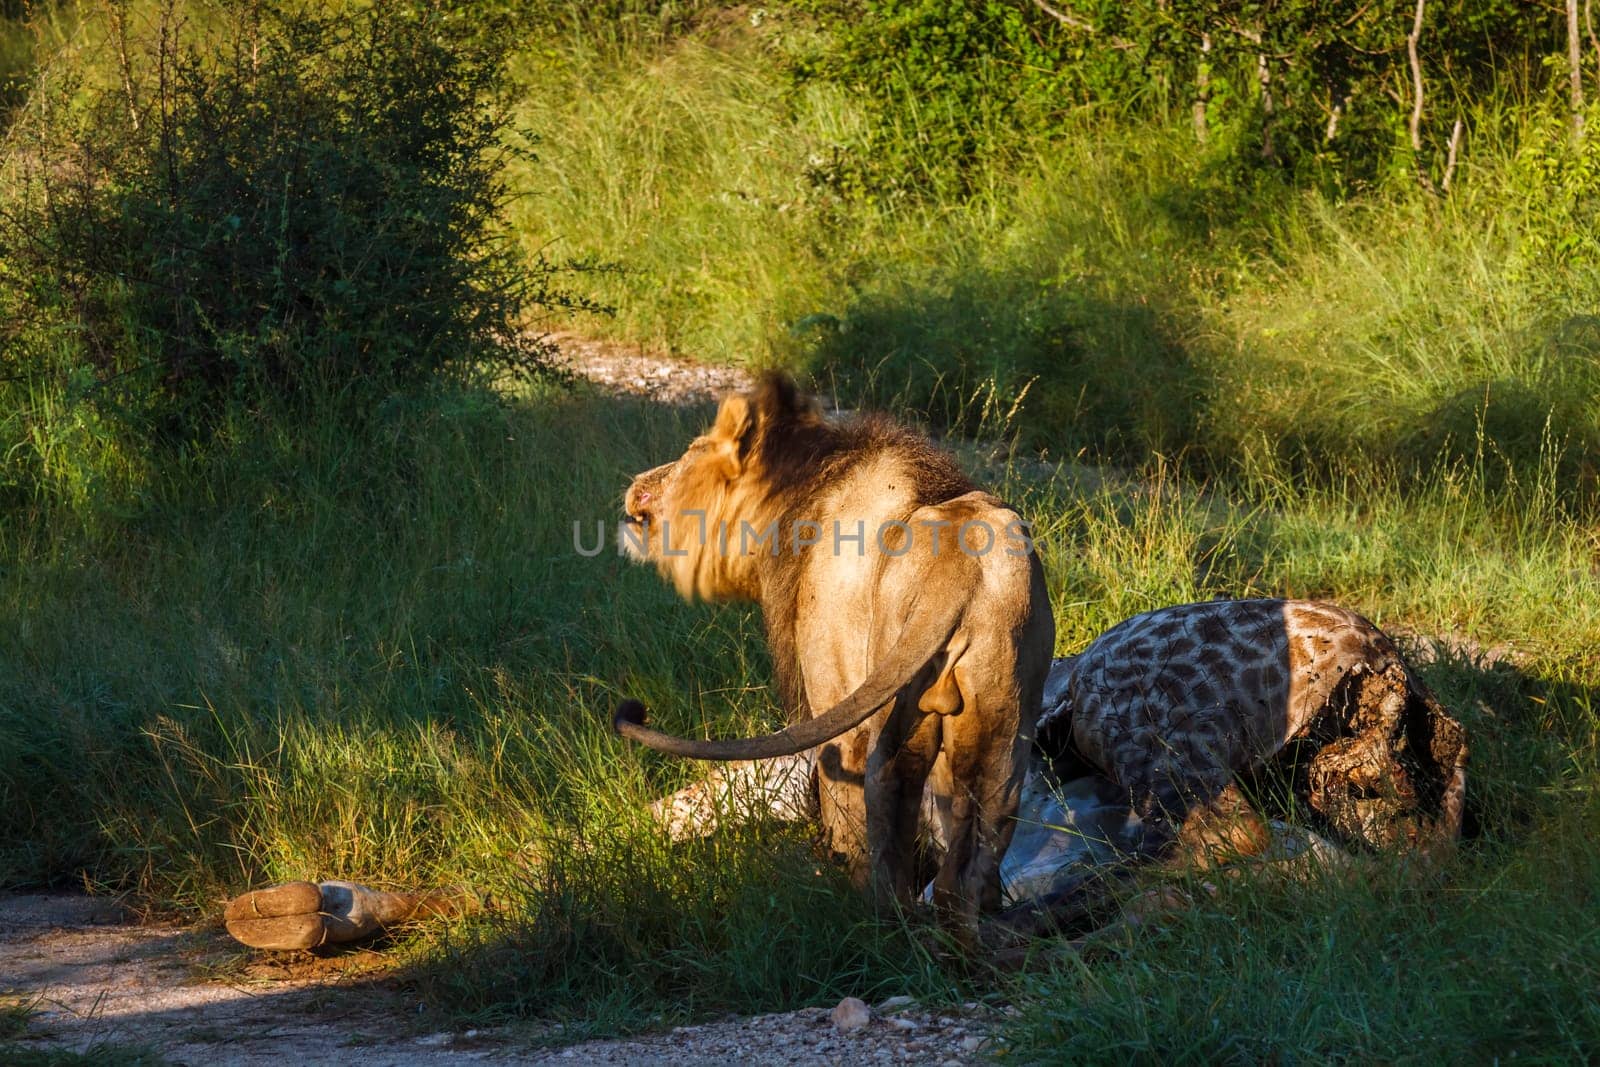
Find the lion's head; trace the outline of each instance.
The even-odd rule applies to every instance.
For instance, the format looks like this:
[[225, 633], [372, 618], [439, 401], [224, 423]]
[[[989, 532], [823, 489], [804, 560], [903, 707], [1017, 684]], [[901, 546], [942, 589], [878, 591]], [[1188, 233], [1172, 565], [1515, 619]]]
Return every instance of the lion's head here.
[[724, 398], [711, 429], [694, 439], [680, 458], [635, 476], [624, 496], [624, 520], [618, 534], [619, 549], [634, 560], [653, 563], [685, 598], [722, 599], [755, 597], [752, 555], [776, 549], [777, 539], [761, 537], [781, 509], [784, 464], [769, 462], [776, 455], [793, 455], [795, 444], [824, 428], [815, 406], [787, 377], [771, 373], [753, 391]]

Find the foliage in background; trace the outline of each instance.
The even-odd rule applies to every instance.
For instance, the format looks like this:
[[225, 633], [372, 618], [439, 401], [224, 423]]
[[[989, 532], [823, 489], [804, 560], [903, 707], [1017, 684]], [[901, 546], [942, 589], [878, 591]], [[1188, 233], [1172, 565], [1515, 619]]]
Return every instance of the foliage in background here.
[[32, 67], [35, 41], [26, 20], [27, 8], [26, 0], [5, 0], [0, 5], [0, 129], [8, 122], [14, 109], [26, 96], [28, 76]]
[[1005, 431], [1025, 448], [1139, 464], [1154, 454], [1180, 456], [1208, 476], [1250, 474], [1338, 483], [1352, 471], [1397, 470], [1422, 483], [1441, 465], [1482, 465], [1502, 488], [1547, 485], [1580, 508], [1595, 498], [1600, 435], [1600, 337], [1590, 327], [1600, 270], [1588, 218], [1594, 207], [1596, 137], [1572, 147], [1565, 114], [1547, 102], [1520, 109], [1488, 104], [1470, 114], [1475, 136], [1448, 197], [1426, 192], [1407, 176], [1345, 200], [1231, 166], [1227, 144], [1197, 151], [1186, 114], [1174, 122], [1082, 112], [1062, 117], [1053, 137], [1002, 157], [968, 161], [969, 192], [927, 201], [862, 197], [819, 175], [872, 136], [875, 102], [826, 79], [786, 87], [772, 60], [806, 41], [805, 24], [775, 16], [696, 32], [650, 49], [648, 63], [583, 46], [522, 57], [515, 68], [552, 182], [512, 210], [519, 231], [558, 235], [564, 252], [625, 262], [597, 291], [620, 311], [595, 329], [709, 359], [799, 367], [847, 402], [891, 406], [969, 433]]
[[840, 147], [811, 171], [814, 179], [848, 195], [881, 198], [958, 198], [969, 193], [977, 165], [1056, 128], [1064, 112], [1084, 99], [1078, 87], [1083, 68], [1054, 21], [1032, 6], [999, 0], [965, 3], [946, 0], [872, 0], [862, 3], [819, 1], [808, 5], [826, 32], [795, 58], [791, 69], [798, 84], [820, 79], [840, 83], [866, 101], [866, 135], [857, 143]]
[[1339, 189], [1364, 186], [1390, 173], [1417, 173], [1426, 184], [1447, 180], [1472, 111], [1489, 100], [1522, 99], [1561, 82], [1562, 70], [1546, 71], [1544, 58], [1563, 49], [1563, 22], [1551, 9], [1505, 0], [1487, 4], [1457, 0], [1424, 4], [1419, 25], [1416, 3], [1348, 0], [1275, 0], [1241, 3], [1101, 2], [1097, 0], [807, 0], [794, 6], [814, 14], [826, 32], [800, 53], [792, 68], [797, 79], [828, 78], [863, 96], [871, 124], [868, 136], [844, 149], [825, 177], [859, 195], [946, 198], [971, 190], [978, 160], [1000, 161], [1030, 140], [1059, 133], [1068, 114], [1088, 107], [1105, 119], [1150, 118], [1184, 123], [1200, 147], [1217, 141], [1218, 158], [1237, 172], [1263, 166]]
[[556, 288], [549, 263], [528, 260], [504, 241], [498, 222], [512, 194], [503, 177], [512, 154], [503, 77], [505, 37], [448, 8], [377, 8], [323, 15], [246, 4], [217, 13], [163, 7], [147, 41], [130, 28], [126, 5], [108, 27], [111, 79], [61, 78], [35, 92], [7, 166], [14, 194], [0, 218], [0, 266], [7, 283], [6, 365], [12, 375], [53, 379], [74, 395], [103, 400], [178, 438], [214, 423], [223, 410], [336, 399], [355, 412], [387, 392], [446, 373], [467, 375], [505, 367], [531, 374], [547, 369], [548, 351], [517, 328], [529, 309], [579, 302]]

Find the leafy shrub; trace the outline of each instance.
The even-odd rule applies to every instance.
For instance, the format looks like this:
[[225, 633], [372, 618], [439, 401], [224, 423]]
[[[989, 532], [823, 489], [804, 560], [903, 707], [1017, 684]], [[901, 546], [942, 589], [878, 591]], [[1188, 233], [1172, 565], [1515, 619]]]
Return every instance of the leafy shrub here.
[[[18, 284], [6, 348], [26, 373], [62, 375], [182, 433], [211, 424], [222, 410], [327, 399], [358, 401], [438, 375], [489, 368], [541, 374], [549, 369], [547, 349], [517, 328], [525, 307], [584, 303], [554, 286], [555, 268], [542, 261], [529, 266], [497, 230], [510, 193], [501, 174], [513, 152], [504, 102], [502, 35], [477, 20], [425, 5], [411, 10], [379, 6], [352, 14], [292, 15], [274, 9], [234, 8], [220, 18], [161, 16], [157, 41], [113, 48], [118, 75], [104, 83], [59, 84], [31, 104], [18, 194], [0, 226], [0, 255]], [[112, 44], [124, 26], [113, 20]]]
[[866, 144], [856, 145], [848, 162], [828, 168], [823, 180], [844, 192], [877, 196], [958, 196], [969, 192], [974, 165], [994, 152], [1014, 145], [1028, 133], [1050, 129], [1051, 117], [1074, 102], [1072, 59], [1054, 21], [1030, 6], [992, 0], [976, 3], [947, 0], [815, 0], [807, 5], [830, 33], [821, 46], [795, 61], [796, 80], [830, 79], [860, 93], [872, 125]]
[[1550, 9], [1504, 1], [1435, 0], [1426, 4], [1415, 42], [1424, 106], [1414, 134], [1410, 127], [1415, 94], [1410, 48], [1416, 15], [1415, 3], [1359, 3], [1354, 0], [1273, 0], [1263, 3], [1196, 4], [1154, 0], [980, 0], [799, 0], [828, 30], [820, 44], [794, 67], [798, 79], [829, 78], [859, 93], [872, 113], [873, 133], [852, 149], [850, 167], [830, 167], [828, 177], [856, 193], [947, 197], [969, 191], [978, 160], [1059, 131], [1064, 113], [1085, 107], [1187, 124], [1218, 161], [1233, 171], [1266, 168], [1347, 190], [1394, 173], [1420, 173], [1428, 185], [1447, 171], [1474, 105], [1563, 81], [1564, 62], [1545, 71], [1544, 57], [1564, 50], [1562, 31]]

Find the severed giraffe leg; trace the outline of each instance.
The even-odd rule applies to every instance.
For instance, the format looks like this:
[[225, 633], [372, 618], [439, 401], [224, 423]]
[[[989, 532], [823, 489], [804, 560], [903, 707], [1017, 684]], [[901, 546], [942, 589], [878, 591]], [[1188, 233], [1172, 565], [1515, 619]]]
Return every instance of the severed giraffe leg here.
[[248, 947], [276, 950], [310, 949], [326, 945], [357, 941], [416, 920], [466, 914], [481, 906], [475, 897], [464, 889], [404, 893], [383, 891], [344, 881], [307, 882], [297, 881], [249, 892], [236, 898], [225, 907], [224, 919], [229, 934]]

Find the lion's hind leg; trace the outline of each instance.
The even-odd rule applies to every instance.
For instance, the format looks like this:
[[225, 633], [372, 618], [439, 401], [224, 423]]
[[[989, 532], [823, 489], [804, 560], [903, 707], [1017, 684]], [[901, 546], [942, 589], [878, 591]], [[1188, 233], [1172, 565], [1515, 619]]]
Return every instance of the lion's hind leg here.
[[[942, 914], [959, 921], [964, 930], [975, 930], [979, 912], [997, 910], [1001, 902], [1000, 863], [1013, 835], [1025, 772], [1029, 740], [1015, 728], [1017, 708], [985, 708], [969, 702], [960, 715], [940, 717], [943, 753], [949, 767], [949, 814], [946, 827], [947, 849], [933, 885], [933, 901]], [[1011, 727], [996, 729], [997, 724], [1004, 726], [1009, 715]]]
[[865, 775], [867, 840], [872, 886], [881, 904], [889, 905], [914, 900], [921, 888], [918, 874], [919, 836], [925, 787], [940, 751], [940, 716], [923, 714], [908, 704], [897, 703], [869, 754]]

